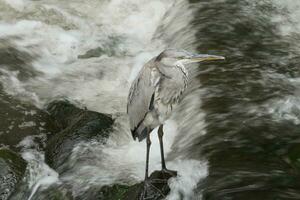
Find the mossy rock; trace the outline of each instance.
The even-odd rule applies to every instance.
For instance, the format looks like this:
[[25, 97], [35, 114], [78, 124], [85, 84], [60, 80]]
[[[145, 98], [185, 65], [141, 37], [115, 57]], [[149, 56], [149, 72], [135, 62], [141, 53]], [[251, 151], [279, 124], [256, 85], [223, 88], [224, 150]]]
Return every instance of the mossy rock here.
[[16, 188], [17, 185], [22, 179], [26, 169], [27, 164], [25, 160], [21, 158], [18, 154], [8, 149], [2, 148], [0, 150], [0, 199], [2, 200], [6, 200], [12, 193]]
[[[91, 188], [81, 195], [75, 198], [78, 200], [133, 200], [139, 200], [144, 188], [144, 182], [141, 182], [131, 186], [117, 184], [108, 186], [104, 186], [100, 189], [96, 186]], [[150, 175], [149, 179], [151, 183], [151, 186], [146, 187], [147, 193], [144, 199], [151, 200], [160, 200], [164, 199], [169, 194], [170, 190], [168, 185], [168, 181], [172, 176], [161, 171], [155, 171]]]
[[59, 172], [63, 171], [67, 164], [66, 160], [67, 160], [71, 153], [75, 145], [81, 142], [93, 139], [100, 140], [104, 143], [108, 137], [111, 131], [113, 123], [113, 119], [109, 116], [104, 114], [86, 110], [78, 108], [66, 101], [57, 101], [48, 105], [48, 110], [51, 116], [53, 117], [57, 124], [59, 124], [62, 129], [60, 132], [51, 137], [47, 143], [45, 155], [46, 161], [50, 166]]
[[51, 185], [51, 186], [45, 189], [41, 188], [32, 196], [31, 200], [73, 200], [72, 194], [66, 189], [61, 186], [57, 185]]
[[147, 194], [144, 199], [151, 200], [163, 200], [169, 194], [170, 190], [168, 183], [168, 180], [175, 175], [168, 174], [161, 171], [154, 171], [149, 178], [149, 183], [152, 185], [149, 185], [145, 188], [144, 185], [144, 181], [131, 186], [117, 184], [108, 186], [104, 186], [100, 188], [96, 186], [90, 188], [85, 192], [79, 196], [74, 199], [79, 200], [139, 200], [144, 190], [146, 188]]
[[144, 182], [131, 186], [121, 199], [124, 200], [139, 200], [142, 195], [142, 194], [146, 189], [146, 195], [145, 193], [144, 199], [151, 200], [160, 200], [165, 199], [165, 197], [169, 194], [170, 190], [168, 183], [168, 180], [175, 175], [168, 174], [161, 171], [155, 171], [153, 172], [152, 172], [149, 178], [149, 182], [150, 184], [146, 187], [144, 187]]
[[122, 200], [123, 197], [130, 187], [125, 185], [115, 184], [117, 185], [109, 185], [99, 188], [99, 186], [94, 186], [88, 189], [88, 190], [76, 197], [76, 200], [78, 199], [79, 200]]
[[130, 186], [120, 185], [115, 185], [111, 186], [106, 186], [102, 187], [99, 193], [98, 194], [98, 200], [121, 200], [125, 193], [128, 191], [129, 187]]

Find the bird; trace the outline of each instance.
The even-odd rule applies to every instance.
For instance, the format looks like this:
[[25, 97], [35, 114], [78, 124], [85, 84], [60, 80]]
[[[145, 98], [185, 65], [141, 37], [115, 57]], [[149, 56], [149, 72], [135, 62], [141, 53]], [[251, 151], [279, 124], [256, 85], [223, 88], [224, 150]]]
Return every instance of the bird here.
[[151, 145], [150, 134], [154, 128], [159, 127], [157, 132], [160, 146], [161, 164], [162, 172], [174, 175], [174, 171], [167, 169], [164, 156], [163, 137], [164, 133], [163, 128], [165, 121], [170, 118], [172, 112], [179, 102], [188, 85], [189, 75], [185, 65], [204, 61], [219, 60], [224, 60], [226, 57], [206, 54], [195, 54], [182, 49], [173, 49], [166, 49], [156, 56], [148, 61], [142, 68], [132, 83], [129, 92], [127, 103], [127, 112], [129, 119], [130, 127], [133, 139], [141, 142], [146, 138], [146, 156], [145, 179], [145, 183], [149, 178], [148, 170], [150, 147]]

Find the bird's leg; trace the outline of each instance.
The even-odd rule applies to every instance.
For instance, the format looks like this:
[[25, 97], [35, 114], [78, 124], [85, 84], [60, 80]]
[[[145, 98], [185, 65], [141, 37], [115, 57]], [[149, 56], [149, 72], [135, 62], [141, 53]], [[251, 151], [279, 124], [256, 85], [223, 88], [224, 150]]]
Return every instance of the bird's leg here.
[[158, 130], [158, 134], [160, 146], [161, 158], [162, 170], [165, 170], [166, 168], [165, 160], [164, 155], [163, 140], [163, 133], [164, 135], [163, 130], [163, 125], [160, 125]]
[[172, 170], [168, 170], [166, 167], [164, 155], [163, 140], [163, 136], [164, 134], [163, 129], [163, 125], [160, 125], [158, 131], [159, 142], [160, 144], [161, 156], [162, 172], [170, 175], [171, 176], [177, 176], [177, 172]]
[[148, 171], [149, 165], [149, 157], [151, 142], [150, 137], [150, 133], [147, 133], [146, 144], [147, 149], [146, 156], [146, 164], [145, 175], [145, 179], [146, 181], [149, 177]]
[[151, 142], [150, 137], [150, 133], [147, 133], [146, 144], [146, 160], [145, 175], [144, 186], [140, 194], [139, 199], [139, 200], [143, 200], [147, 199], [147, 194], [149, 185], [151, 184], [149, 178], [148, 169], [149, 171], [149, 157]]

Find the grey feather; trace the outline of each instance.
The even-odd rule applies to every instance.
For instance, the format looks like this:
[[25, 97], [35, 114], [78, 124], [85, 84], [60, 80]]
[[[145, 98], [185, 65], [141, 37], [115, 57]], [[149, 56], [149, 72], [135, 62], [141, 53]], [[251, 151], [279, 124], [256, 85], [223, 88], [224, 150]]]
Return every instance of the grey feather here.
[[162, 63], [160, 59], [154, 58], [147, 63], [146, 63], [133, 82], [129, 92], [127, 108], [127, 112], [129, 116], [130, 126], [133, 138], [137, 138], [141, 141], [145, 138], [147, 134], [169, 117], [170, 113], [172, 110], [173, 104], [177, 103], [182, 93], [187, 85], [187, 72], [183, 66], [168, 66]]
[[[130, 128], [133, 134], [134, 138], [138, 137], [138, 133], [134, 133], [139, 127], [143, 125], [143, 120], [145, 120], [147, 114], [153, 109], [153, 105], [151, 105], [151, 98], [153, 103], [153, 96], [160, 78], [160, 73], [158, 73], [156, 68], [154, 65], [154, 60], [152, 59], [143, 67], [136, 78], [133, 82], [129, 94], [128, 99], [127, 112], [129, 116], [130, 122]], [[143, 131], [142, 129], [138, 132]]]

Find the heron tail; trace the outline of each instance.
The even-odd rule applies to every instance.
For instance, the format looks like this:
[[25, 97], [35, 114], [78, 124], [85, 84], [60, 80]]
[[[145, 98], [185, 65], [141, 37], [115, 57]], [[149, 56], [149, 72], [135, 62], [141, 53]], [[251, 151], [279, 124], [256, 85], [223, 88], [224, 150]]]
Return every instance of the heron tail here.
[[148, 135], [153, 129], [149, 127], [146, 127], [142, 122], [140, 125], [133, 130], [131, 130], [132, 136], [135, 141], [137, 137], [139, 141], [140, 142], [146, 138], [147, 137], [147, 133]]

